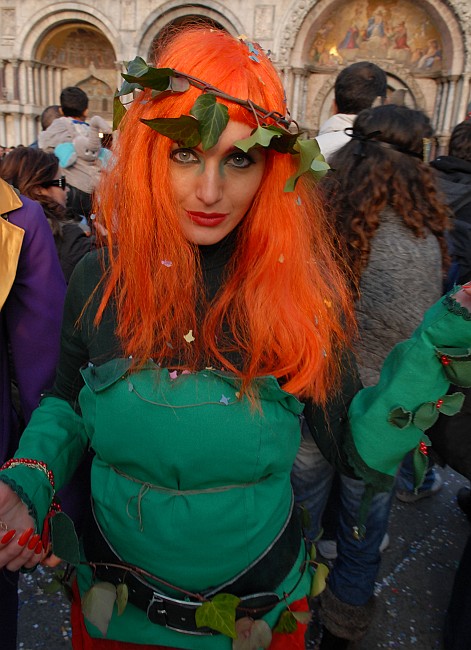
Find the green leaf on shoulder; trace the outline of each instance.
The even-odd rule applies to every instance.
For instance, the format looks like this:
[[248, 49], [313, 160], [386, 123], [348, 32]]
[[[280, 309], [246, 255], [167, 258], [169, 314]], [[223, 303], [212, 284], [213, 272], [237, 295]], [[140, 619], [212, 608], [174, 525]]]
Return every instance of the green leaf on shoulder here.
[[218, 594], [209, 601], [204, 603], [196, 609], [195, 617], [197, 627], [208, 627], [234, 639], [236, 638], [235, 621], [236, 609], [241, 599], [231, 594]]
[[116, 600], [116, 588], [112, 583], [103, 582], [93, 585], [82, 597], [81, 606], [84, 617], [99, 630], [104, 637], [106, 636]]
[[140, 121], [159, 133], [186, 147], [195, 147], [201, 142], [201, 138], [198, 127], [199, 127], [198, 121], [193, 117], [187, 115], [183, 115], [178, 118], [167, 118], [143, 119]]
[[190, 111], [190, 115], [197, 119], [199, 123], [199, 132], [201, 137], [202, 149], [205, 151], [213, 147], [218, 141], [221, 134], [227, 125], [229, 118], [228, 108], [223, 104], [217, 102], [215, 95], [209, 94], [202, 94], [196, 100]]
[[72, 520], [63, 512], [57, 512], [51, 519], [51, 530], [52, 550], [55, 555], [70, 564], [75, 566], [79, 564], [80, 558], [79, 541]]
[[310, 596], [315, 597], [319, 595], [325, 589], [326, 585], [326, 580], [329, 573], [329, 569], [324, 563], [319, 563], [316, 568], [311, 584]]

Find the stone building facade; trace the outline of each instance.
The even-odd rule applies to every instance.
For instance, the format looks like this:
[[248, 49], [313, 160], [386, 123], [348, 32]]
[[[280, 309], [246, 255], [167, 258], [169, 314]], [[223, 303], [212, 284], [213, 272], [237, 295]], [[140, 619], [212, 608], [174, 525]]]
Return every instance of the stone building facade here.
[[37, 137], [40, 113], [46, 106], [58, 103], [61, 87], [78, 84], [90, 96], [90, 112], [111, 119], [112, 100], [125, 62], [139, 55], [150, 61], [155, 42], [168, 25], [195, 18], [206, 19], [236, 35], [245, 34], [269, 51], [284, 80], [290, 114], [313, 136], [331, 112], [334, 80], [339, 70], [355, 60], [372, 60], [387, 71], [389, 94], [398, 91], [406, 105], [424, 110], [432, 119], [443, 147], [453, 126], [464, 118], [471, 98], [471, 3], [467, 0], [197, 0], [191, 5], [180, 0], [95, 0], [46, 2], [42, 0], [0, 0], [0, 145], [14, 146], [33, 142]]

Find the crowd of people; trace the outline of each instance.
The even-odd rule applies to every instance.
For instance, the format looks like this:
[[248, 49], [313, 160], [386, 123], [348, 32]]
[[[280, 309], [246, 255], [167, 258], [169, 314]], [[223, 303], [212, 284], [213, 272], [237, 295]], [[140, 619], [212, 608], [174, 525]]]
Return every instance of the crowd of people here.
[[[28, 147], [18, 146], [0, 159], [0, 375], [0, 597], [2, 650], [16, 650], [18, 571], [68, 561], [72, 583], [72, 645], [83, 650], [153, 649], [228, 650], [236, 639], [241, 648], [344, 650], [363, 637], [374, 619], [374, 587], [383, 551], [389, 543], [388, 520], [393, 497], [412, 503], [440, 490], [440, 475], [428, 459], [426, 431], [467, 425], [471, 323], [471, 121], [455, 126], [447, 155], [427, 160], [434, 129], [425, 112], [389, 100], [386, 73], [372, 62], [356, 62], [336, 77], [334, 110], [315, 142], [306, 140], [289, 117], [279, 74], [259, 46], [210, 27], [185, 27], [168, 36], [156, 52], [153, 66], [131, 61], [121, 94], [134, 94], [109, 151], [97, 137], [112, 130], [99, 116], [87, 117], [87, 97], [79, 87], [64, 88], [58, 105], [45, 108], [39, 140]], [[454, 603], [470, 602], [468, 546], [459, 569], [446, 623], [446, 650], [469, 647], [468, 619]], [[334, 561], [325, 588], [318, 593], [314, 547]], [[471, 477], [449, 449], [436, 447], [437, 458]], [[314, 173], [320, 152], [331, 166], [321, 179]], [[73, 524], [81, 538], [75, 549]]]

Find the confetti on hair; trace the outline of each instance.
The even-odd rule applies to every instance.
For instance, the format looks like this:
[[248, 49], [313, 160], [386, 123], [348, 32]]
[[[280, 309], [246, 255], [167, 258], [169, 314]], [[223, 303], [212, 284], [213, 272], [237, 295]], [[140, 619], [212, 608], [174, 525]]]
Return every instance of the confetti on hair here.
[[283, 254], [281, 254], [278, 259], [279, 264], [280, 263], [284, 263], [285, 259]]
[[302, 201], [300, 196], [298, 195], [296, 200], [296, 204], [298, 205], [302, 205]]
[[241, 398], [241, 396], [240, 392], [236, 392], [235, 395], [236, 398], [239, 399]]
[[169, 372], [169, 375], [170, 379], [175, 380], [177, 378], [178, 374], [179, 373], [175, 370], [171, 372]]
[[331, 308], [332, 306], [332, 302], [328, 300], [325, 297], [324, 300], [324, 304], [325, 304], [327, 308]]
[[188, 333], [183, 336], [185, 337], [183, 337], [187, 343], [190, 343], [194, 341], [195, 339], [195, 337], [193, 335], [193, 331], [191, 328]]
[[191, 371], [187, 369], [183, 370], [181, 374], [183, 375], [187, 375], [191, 374]]
[[220, 399], [219, 402], [227, 406], [227, 404], [228, 406], [230, 401], [228, 397], [227, 397], [223, 394]]
[[172, 266], [172, 262], [168, 260], [162, 260], [161, 263], [163, 266], [168, 267], [168, 268]]

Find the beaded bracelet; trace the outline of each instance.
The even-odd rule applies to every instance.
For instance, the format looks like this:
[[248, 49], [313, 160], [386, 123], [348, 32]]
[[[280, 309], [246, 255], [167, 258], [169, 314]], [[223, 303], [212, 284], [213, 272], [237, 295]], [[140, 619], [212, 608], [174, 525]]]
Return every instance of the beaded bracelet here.
[[31, 468], [38, 469], [44, 473], [48, 479], [53, 491], [53, 500], [55, 493], [55, 483], [53, 471], [48, 469], [46, 464], [44, 462], [33, 459], [23, 458], [13, 458], [4, 463], [4, 465], [0, 469], [0, 471], [23, 465]]

